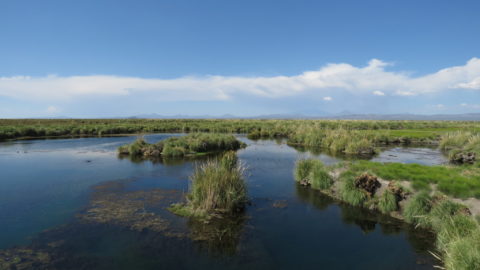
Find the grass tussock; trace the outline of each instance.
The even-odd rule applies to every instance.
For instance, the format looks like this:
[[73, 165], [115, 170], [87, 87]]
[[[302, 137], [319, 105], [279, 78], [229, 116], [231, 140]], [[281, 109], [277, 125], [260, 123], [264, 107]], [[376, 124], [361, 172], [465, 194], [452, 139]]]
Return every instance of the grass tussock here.
[[404, 217], [407, 222], [420, 226], [426, 227], [429, 223], [428, 215], [432, 207], [432, 200], [428, 192], [422, 191], [414, 196], [406, 205], [403, 214]]
[[235, 213], [243, 208], [247, 200], [247, 189], [243, 178], [244, 166], [240, 165], [234, 152], [231, 151], [226, 153], [219, 159], [212, 159], [201, 165], [197, 166], [191, 178], [191, 184], [186, 205], [174, 205], [169, 209], [175, 213], [184, 216], [207, 216], [214, 213], [229, 214]]
[[376, 152], [375, 145], [375, 139], [376, 135], [373, 133], [369, 133], [361, 131], [343, 129], [319, 130], [314, 127], [303, 127], [292, 133], [287, 142], [292, 145], [299, 145], [315, 147], [321, 147], [334, 153], [357, 154], [373, 154]]
[[295, 167], [294, 174], [295, 180], [299, 182], [304, 181], [311, 182], [310, 175], [313, 167], [316, 162], [314, 159], [301, 159], [303, 160], [298, 160]]
[[378, 201], [377, 207], [382, 213], [387, 214], [398, 209], [398, 204], [396, 195], [391, 192], [387, 190], [380, 197]]
[[244, 146], [244, 144], [236, 139], [233, 135], [209, 133], [192, 133], [185, 136], [177, 137], [171, 137], [154, 144], [147, 143], [143, 138], [137, 140], [131, 144], [121, 146], [118, 150], [119, 153], [133, 156], [156, 157], [162, 156], [165, 157], [180, 157], [216, 151], [221, 151], [236, 150]]
[[[464, 131], [457, 131], [444, 134], [441, 138], [440, 143], [440, 148], [448, 152], [449, 157], [452, 162], [458, 162], [462, 163], [465, 160], [459, 159], [459, 155], [473, 154], [476, 156], [476, 160], [480, 159], [480, 135], [479, 133]], [[476, 161], [475, 160], [471, 160], [470, 164]]]
[[341, 183], [339, 192], [342, 200], [354, 206], [363, 206], [363, 205], [368, 198], [367, 194], [361, 190], [355, 187], [354, 178], [355, 180], [355, 175], [350, 173], [351, 172], [343, 172], [340, 178], [341, 179]]
[[296, 181], [300, 182], [305, 185], [309, 185], [315, 189], [324, 190], [328, 189], [332, 186], [334, 182], [327, 169], [323, 163], [319, 160], [313, 159], [305, 159], [297, 161], [294, 175]]

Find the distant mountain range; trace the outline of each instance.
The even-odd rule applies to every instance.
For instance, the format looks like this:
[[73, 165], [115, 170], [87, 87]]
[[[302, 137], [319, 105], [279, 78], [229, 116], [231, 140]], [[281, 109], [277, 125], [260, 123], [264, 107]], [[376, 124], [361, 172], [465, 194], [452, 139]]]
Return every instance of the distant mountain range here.
[[292, 114], [274, 114], [245, 117], [238, 116], [227, 114], [219, 116], [205, 115], [180, 115], [182, 114], [167, 116], [156, 114], [147, 114], [134, 116], [128, 118], [139, 119], [340, 119], [363, 120], [426, 120], [465, 121], [480, 121], [480, 113], [456, 114], [434, 114], [430, 115], [412, 114], [352, 114], [350, 113], [346, 114], [329, 115], [320, 115], [316, 116], [314, 115]]

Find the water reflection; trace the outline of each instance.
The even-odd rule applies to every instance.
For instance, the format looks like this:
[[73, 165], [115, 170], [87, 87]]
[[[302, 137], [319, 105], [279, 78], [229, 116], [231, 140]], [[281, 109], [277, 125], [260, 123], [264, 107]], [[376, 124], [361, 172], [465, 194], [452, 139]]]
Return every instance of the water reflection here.
[[419, 258], [426, 264], [438, 264], [439, 262], [434, 260], [430, 255], [429, 251], [435, 251], [435, 235], [430, 231], [418, 228], [386, 215], [369, 210], [364, 208], [356, 207], [337, 201], [319, 191], [296, 184], [297, 195], [301, 200], [309, 203], [319, 210], [324, 210], [331, 206], [339, 207], [342, 221], [346, 224], [354, 225], [361, 229], [364, 234], [368, 234], [374, 232], [379, 228], [384, 235], [394, 235], [405, 234], [407, 239], [415, 251], [423, 256]]

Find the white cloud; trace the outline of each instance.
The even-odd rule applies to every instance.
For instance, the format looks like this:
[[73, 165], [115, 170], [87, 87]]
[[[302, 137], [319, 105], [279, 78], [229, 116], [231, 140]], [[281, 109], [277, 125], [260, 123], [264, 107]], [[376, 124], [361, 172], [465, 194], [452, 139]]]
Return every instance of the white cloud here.
[[442, 104], [438, 104], [434, 106], [437, 107], [435, 108], [442, 109], [446, 107]]
[[373, 95], [381, 96], [385, 96], [385, 93], [381, 91], [380, 91], [376, 90], [378, 91], [373, 91]]
[[328, 96], [322, 98], [324, 99], [322, 100], [327, 101], [332, 101], [333, 100], [332, 97]]
[[54, 115], [60, 112], [60, 109], [55, 106], [48, 106], [46, 110], [46, 113], [50, 115]]
[[480, 104], [475, 104], [461, 103], [460, 106], [465, 108], [472, 109], [476, 109], [476, 110], [480, 109]]
[[455, 89], [480, 89], [480, 59], [474, 57], [464, 65], [446, 68], [434, 73], [418, 77], [412, 77], [403, 72], [394, 72], [384, 70], [390, 64], [374, 58], [365, 67], [356, 67], [345, 63], [329, 64], [315, 71], [307, 71], [295, 76], [255, 77], [214, 76], [192, 77], [182, 77], [174, 79], [145, 78], [104, 75], [58, 77], [60, 76], [32, 77], [25, 76], [9, 77], [0, 77], [0, 95], [23, 100], [66, 100], [84, 97], [141, 95], [161, 101], [222, 100], [232, 99], [236, 95], [246, 95], [269, 98], [277, 98], [293, 96], [306, 93], [322, 97], [328, 95], [333, 91], [342, 91], [348, 94], [362, 94], [412, 96], [438, 92]]
[[401, 96], [415, 96], [416, 94], [414, 92], [410, 91], [396, 91], [395, 94]]
[[478, 77], [468, 82], [464, 83], [460, 83], [454, 88], [460, 88], [469, 89], [480, 90], [480, 77]]

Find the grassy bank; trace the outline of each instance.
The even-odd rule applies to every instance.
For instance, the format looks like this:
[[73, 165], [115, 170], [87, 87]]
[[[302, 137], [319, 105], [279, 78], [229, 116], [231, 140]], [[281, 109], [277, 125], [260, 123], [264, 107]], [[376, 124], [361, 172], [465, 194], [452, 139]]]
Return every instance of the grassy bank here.
[[365, 161], [355, 161], [343, 165], [351, 174], [356, 174], [367, 171], [383, 179], [388, 180], [408, 181], [411, 182], [412, 188], [416, 190], [425, 190], [430, 191], [433, 185], [438, 190], [450, 196], [461, 198], [473, 197], [480, 198], [480, 169], [477, 165], [469, 166], [428, 166], [416, 164], [384, 163]]
[[171, 137], [153, 144], [148, 143], [142, 139], [138, 139], [133, 143], [119, 147], [118, 150], [119, 154], [125, 155], [147, 157], [181, 157], [190, 155], [194, 155], [218, 151], [236, 150], [244, 146], [244, 144], [236, 139], [233, 135], [210, 133], [191, 133], [187, 135], [179, 137]]
[[0, 139], [12, 139], [24, 137], [80, 136], [94, 136], [114, 134], [150, 133], [159, 132], [203, 132], [226, 133], [250, 133], [253, 138], [289, 137], [298, 131], [309, 127], [314, 131], [334, 129], [359, 130], [370, 131], [375, 133], [386, 132], [388, 137], [394, 140], [396, 138], [433, 139], [447, 132], [457, 130], [480, 131], [480, 123], [476, 122], [446, 121], [391, 121], [361, 120], [271, 120], [249, 119], [0, 119]]
[[191, 178], [191, 183], [186, 204], [173, 204], [170, 210], [175, 213], [182, 216], [199, 217], [206, 217], [217, 214], [232, 214], [242, 210], [247, 200], [246, 187], [243, 177], [244, 167], [239, 163], [235, 152], [231, 151], [226, 153], [220, 158], [210, 160], [204, 164], [197, 166]]
[[[392, 163], [386, 164], [362, 161], [345, 163], [330, 167], [325, 167], [320, 160], [302, 160], [297, 162], [294, 174], [296, 181], [311, 188], [320, 190], [326, 194], [349, 204], [379, 211], [402, 219], [411, 224], [425, 228], [435, 232], [437, 236], [436, 251], [432, 251], [434, 255], [440, 259], [446, 269], [480, 269], [480, 225], [472, 216], [468, 208], [461, 204], [454, 202], [450, 197], [439, 191], [428, 191], [425, 184], [436, 184], [439, 190], [450, 191], [450, 196], [458, 196], [467, 197], [471, 195], [479, 195], [479, 168], [473, 166], [453, 167], [434, 166], [430, 167], [412, 164], [398, 164]], [[328, 185], [321, 186], [313, 184], [314, 175], [329, 175], [321, 179], [328, 179]], [[420, 181], [421, 185], [412, 185], [412, 190], [401, 185], [402, 181]], [[460, 186], [473, 184], [468, 189], [457, 189], [457, 181]], [[321, 167], [321, 173], [318, 172]]]
[[480, 133], [464, 131], [457, 131], [444, 134], [441, 138], [440, 143], [440, 148], [448, 152], [450, 161], [457, 163], [468, 163], [472, 164], [478, 161], [480, 157]]

